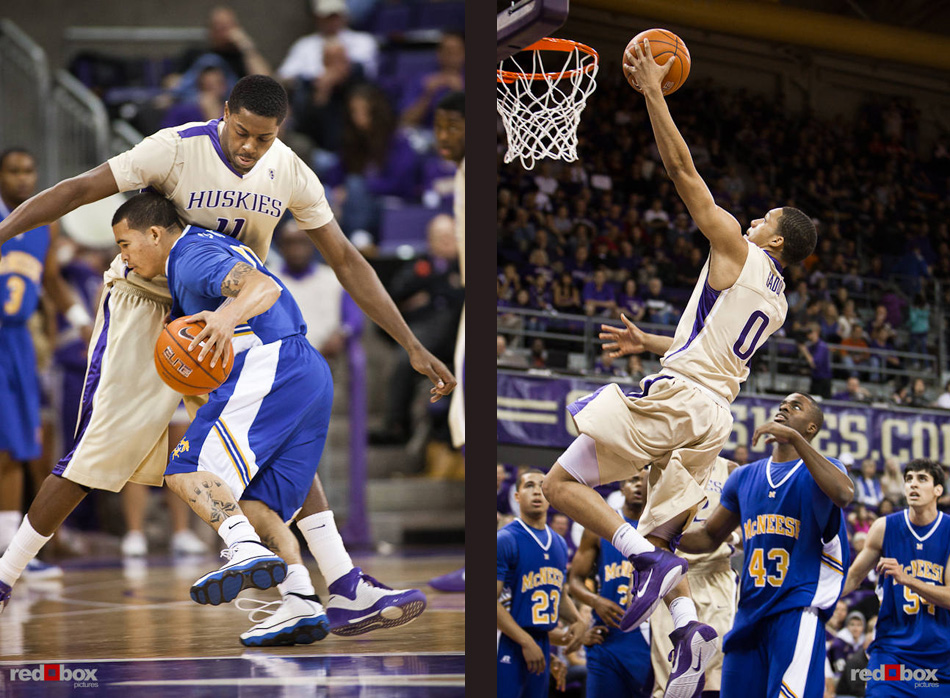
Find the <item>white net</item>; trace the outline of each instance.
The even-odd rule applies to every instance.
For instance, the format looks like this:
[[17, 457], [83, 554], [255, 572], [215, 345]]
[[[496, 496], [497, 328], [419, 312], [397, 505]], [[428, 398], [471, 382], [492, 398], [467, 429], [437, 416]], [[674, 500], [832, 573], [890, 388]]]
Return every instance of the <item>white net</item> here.
[[581, 44], [564, 40], [543, 39], [500, 65], [497, 71], [497, 108], [507, 134], [508, 146], [503, 160], [508, 163], [518, 158], [525, 169], [531, 170], [538, 159], [553, 158], [570, 162], [577, 160], [577, 130], [581, 114], [596, 86], [595, 80], [598, 69], [598, 55], [594, 50]]

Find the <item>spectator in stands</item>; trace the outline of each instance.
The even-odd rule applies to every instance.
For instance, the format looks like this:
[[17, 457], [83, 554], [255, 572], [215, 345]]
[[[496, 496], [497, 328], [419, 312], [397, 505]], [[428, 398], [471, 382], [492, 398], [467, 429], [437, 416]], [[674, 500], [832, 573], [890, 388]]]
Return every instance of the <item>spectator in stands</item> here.
[[844, 626], [848, 611], [848, 604], [843, 600], [839, 599], [832, 614], [827, 622], [825, 626], [825, 630], [826, 648], [836, 638], [838, 633]]
[[[414, 261], [406, 263], [394, 276], [389, 289], [408, 325], [424, 345], [443, 361], [450, 361], [464, 297], [458, 266], [458, 250], [453, 218], [445, 214], [438, 214], [427, 226], [428, 253]], [[419, 376], [412, 367], [406, 352], [399, 351], [389, 379], [383, 430], [370, 432], [370, 442], [381, 445], [404, 444], [412, 435], [412, 410], [406, 407], [413, 404]]]
[[840, 674], [840, 678], [836, 685], [832, 694], [840, 698], [855, 698], [865, 695], [866, 682], [861, 680], [859, 676], [860, 671], [868, 668], [868, 657], [867, 650], [874, 638], [874, 631], [877, 615], [868, 621], [864, 641], [861, 646], [862, 651], [854, 651], [845, 663]]
[[346, 120], [343, 135], [343, 147], [340, 164], [325, 174], [324, 184], [333, 188], [334, 207], [341, 211], [340, 220], [344, 230], [377, 233], [381, 211], [380, 196], [394, 196], [412, 200], [420, 195], [420, 160], [406, 136], [398, 131], [394, 111], [384, 95], [378, 88], [367, 84], [354, 88], [348, 96]]
[[911, 407], [925, 407], [929, 406], [931, 401], [927, 394], [927, 385], [923, 378], [918, 377], [913, 379], [911, 385], [911, 389], [904, 404]]
[[348, 26], [348, 10], [344, 0], [312, 0], [318, 32], [302, 37], [292, 44], [286, 58], [276, 71], [279, 79], [292, 85], [298, 81], [311, 81], [322, 76], [325, 69], [324, 60], [324, 43], [335, 38], [343, 45], [350, 60], [359, 65], [367, 79], [374, 80], [377, 74], [378, 46], [375, 38], [370, 34], [351, 30]]
[[624, 362], [616, 360], [610, 356], [610, 353], [605, 350], [595, 363], [594, 370], [595, 373], [609, 376], [624, 377], [628, 376]]
[[870, 368], [869, 377], [872, 382], [882, 383], [887, 381], [888, 375], [881, 370], [882, 368], [899, 369], [901, 365], [900, 357], [886, 352], [893, 352], [895, 348], [890, 340], [890, 332], [885, 326], [878, 326], [875, 330], [868, 343], [869, 348], [885, 353], [871, 353], [868, 362]]
[[836, 305], [831, 301], [825, 301], [823, 305], [821, 317], [819, 321], [821, 332], [821, 337], [827, 342], [834, 344], [842, 343], [843, 337], [838, 334], [839, 325], [838, 321], [839, 317], [839, 313]]
[[[908, 351], [920, 354], [927, 354], [927, 342], [930, 329], [930, 309], [923, 293], [917, 293], [909, 310], [907, 323], [910, 337]], [[916, 358], [913, 363], [915, 367], [919, 367], [922, 363]]]
[[863, 648], [865, 640], [865, 634], [866, 624], [864, 615], [859, 611], [852, 611], [846, 616], [845, 627], [840, 630], [828, 648], [828, 660], [836, 677], [841, 676], [849, 658]]
[[846, 386], [846, 390], [833, 395], [833, 399], [856, 402], [867, 403], [872, 402], [872, 396], [869, 391], [860, 384], [860, 380], [857, 376], [852, 376], [847, 379]]
[[832, 373], [831, 364], [831, 353], [827, 343], [820, 337], [820, 327], [813, 322], [808, 328], [807, 343], [798, 343], [799, 351], [809, 365], [811, 376], [811, 380], [809, 394], [820, 396], [827, 399], [831, 396]]
[[877, 473], [877, 467], [873, 458], [867, 458], [862, 461], [860, 471], [860, 475], [854, 478], [855, 487], [854, 488], [855, 495], [853, 500], [857, 503], [863, 504], [875, 510], [884, 497], [884, 493], [880, 479]]
[[434, 106], [448, 92], [464, 90], [465, 45], [463, 36], [459, 33], [449, 31], [443, 34], [436, 54], [438, 67], [435, 72], [417, 75], [406, 87], [402, 97], [401, 112], [402, 123], [407, 126], [431, 127], [434, 114]]
[[933, 406], [943, 409], [950, 409], [950, 380], [945, 385], [944, 392], [939, 395], [937, 399], [933, 404]]
[[[854, 325], [862, 324], [861, 320], [856, 310], [854, 299], [848, 298], [843, 304], [837, 322], [837, 333], [839, 337], [846, 337], [851, 334], [851, 330]], [[847, 290], [842, 285], [838, 290]]]
[[621, 291], [617, 298], [618, 312], [623, 314], [636, 323], [641, 321], [645, 313], [645, 304], [639, 296], [636, 281], [632, 278], [628, 278], [624, 283]]
[[866, 330], [869, 336], [873, 336], [878, 328], [884, 328], [887, 332], [889, 341], [894, 335], [894, 329], [888, 318], [888, 309], [886, 305], [882, 304], [878, 304], [875, 308], [875, 314], [867, 324]]
[[647, 374], [642, 364], [642, 358], [638, 355], [629, 355], [627, 363], [627, 374], [631, 383], [639, 384]]
[[312, 157], [317, 173], [321, 174], [338, 162], [338, 153], [343, 148], [348, 99], [352, 89], [366, 82], [361, 67], [351, 61], [342, 42], [333, 37], [323, 43], [323, 70], [320, 76], [299, 84], [297, 89], [293, 92], [294, 130], [309, 137], [318, 150]]
[[869, 347], [862, 325], [853, 325], [851, 335], [841, 340], [841, 345], [846, 348], [840, 350], [842, 361], [848, 372], [848, 376], [858, 376], [858, 367], [865, 367], [869, 365], [870, 357], [870, 353], [866, 351], [858, 351], [861, 349], [867, 349]]
[[508, 347], [507, 337], [499, 333], [496, 338], [496, 359], [498, 367], [517, 368], [527, 368], [527, 362], [524, 357]]
[[[905, 502], [905, 494], [903, 476], [900, 465], [897, 459], [893, 458], [887, 458], [884, 462], [884, 471], [880, 479], [882, 491], [885, 498], [898, 506], [903, 506]], [[884, 515], [882, 511], [878, 513]]]
[[225, 96], [239, 79], [252, 74], [271, 75], [271, 66], [257, 49], [251, 37], [241, 26], [233, 10], [226, 6], [220, 5], [212, 8], [208, 16], [207, 45], [187, 50], [179, 60], [177, 72], [181, 74], [174, 91], [181, 100], [191, 101], [197, 98], [199, 90], [199, 78], [205, 69], [211, 67], [220, 69], [226, 80]]
[[644, 298], [646, 322], [669, 325], [675, 324], [679, 317], [663, 291], [663, 282], [657, 277], [651, 277], [647, 283], [647, 292]]
[[744, 444], [738, 444], [733, 452], [733, 460], [740, 465], [743, 465], [749, 462], [749, 452], [748, 447]]
[[529, 362], [531, 368], [542, 369], [547, 368], [548, 362], [548, 352], [541, 338], [536, 338], [532, 341]]
[[584, 304], [585, 312], [588, 316], [598, 315], [613, 316], [617, 308], [614, 286], [607, 281], [607, 272], [604, 267], [600, 267], [594, 272], [592, 280], [585, 284], [582, 294], [582, 300]]
[[552, 286], [553, 294], [553, 306], [554, 310], [561, 313], [574, 314], [578, 314], [582, 312], [581, 299], [580, 293], [577, 287], [575, 286], [569, 273], [566, 272], [561, 274]]
[[169, 108], [164, 115], [161, 127], [167, 128], [191, 122], [206, 121], [222, 117], [225, 103], [230, 90], [227, 78], [223, 70], [216, 66], [209, 66], [201, 70], [197, 77], [196, 86], [196, 94], [190, 98], [183, 98]]

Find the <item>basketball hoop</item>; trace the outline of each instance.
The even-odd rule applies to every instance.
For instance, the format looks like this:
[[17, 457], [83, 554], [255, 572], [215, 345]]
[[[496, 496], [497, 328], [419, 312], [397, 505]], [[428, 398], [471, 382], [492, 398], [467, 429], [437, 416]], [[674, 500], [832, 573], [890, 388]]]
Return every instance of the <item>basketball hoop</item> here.
[[[599, 57], [594, 49], [574, 41], [544, 37], [509, 59], [511, 69], [505, 69], [505, 62], [497, 68], [497, 111], [501, 115], [508, 139], [508, 148], [503, 160], [508, 163], [519, 157], [525, 169], [531, 170], [538, 159], [553, 158], [571, 162], [577, 160], [577, 130], [581, 113], [595, 88]], [[547, 53], [548, 70], [543, 64]], [[525, 65], [519, 63], [519, 56]]]

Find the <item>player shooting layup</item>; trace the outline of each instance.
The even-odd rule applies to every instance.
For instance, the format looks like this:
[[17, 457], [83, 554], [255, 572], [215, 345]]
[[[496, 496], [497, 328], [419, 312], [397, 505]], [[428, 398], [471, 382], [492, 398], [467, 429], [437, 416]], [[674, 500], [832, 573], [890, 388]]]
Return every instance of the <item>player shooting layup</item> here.
[[[782, 266], [800, 262], [813, 252], [818, 234], [807, 215], [791, 207], [774, 209], [754, 222], [744, 238], [737, 220], [716, 203], [694, 165], [687, 146], [674, 123], [659, 86], [671, 63], [662, 68], [636, 45], [636, 57], [628, 51], [623, 68], [629, 82], [643, 92], [662, 162], [699, 229], [710, 240], [711, 252], [673, 338], [645, 335], [627, 321], [628, 329], [616, 336], [627, 349], [637, 346], [663, 355], [661, 373], [643, 379], [641, 392], [623, 393], [616, 384], [608, 385], [569, 406], [580, 435], [554, 465], [545, 480], [545, 492], [552, 505], [594, 533], [611, 541], [634, 565], [637, 589], [621, 624], [623, 629], [637, 628], [664, 598], [670, 607], [677, 639], [676, 653], [683, 656], [696, 641], [709, 646], [702, 656], [707, 663], [715, 654], [717, 634], [712, 627], [699, 623], [684, 575], [689, 564], [669, 551], [669, 541], [687, 526], [706, 498], [704, 488], [716, 457], [725, 444], [733, 426], [730, 405], [749, 372], [748, 361], [759, 346], [784, 323], [787, 309]], [[650, 463], [649, 498], [636, 530], [593, 491], [594, 486], [630, 477]], [[667, 695], [679, 695], [675, 677], [667, 687]], [[689, 625], [689, 633], [676, 633]]]
[[[223, 118], [159, 131], [133, 148], [86, 173], [64, 181], [26, 201], [0, 223], [0, 242], [53, 220], [78, 207], [113, 194], [151, 186], [172, 200], [184, 221], [240, 239], [262, 259], [266, 258], [275, 224], [289, 208], [360, 308], [407, 350], [414, 368], [433, 380], [433, 400], [450, 393], [456, 384], [451, 372], [418, 342], [367, 262], [346, 238], [329, 208], [322, 185], [311, 170], [275, 136], [287, 112], [287, 92], [272, 78], [257, 74], [238, 81], [228, 99]], [[167, 461], [166, 427], [182, 396], [164, 385], [151, 367], [153, 348], [171, 303], [166, 280], [160, 276], [148, 282], [116, 258], [105, 277], [106, 290], [98, 312], [75, 446], [45, 480], [9, 550], [0, 561], [0, 610], [22, 569], [91, 488], [119, 491], [128, 480], [160, 486]], [[320, 502], [313, 526], [300, 526], [329, 584], [353, 570], [317, 477], [308, 500]], [[374, 607], [383, 591], [365, 594], [362, 580], [353, 594]], [[116, 438], [128, 424], [138, 425], [134, 438]]]

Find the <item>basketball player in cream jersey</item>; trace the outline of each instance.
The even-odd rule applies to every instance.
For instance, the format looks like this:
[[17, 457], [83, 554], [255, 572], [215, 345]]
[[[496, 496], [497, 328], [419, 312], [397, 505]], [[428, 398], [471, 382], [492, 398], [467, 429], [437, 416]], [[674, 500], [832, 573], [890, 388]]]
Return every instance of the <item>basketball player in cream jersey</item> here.
[[[332, 214], [322, 186], [313, 172], [276, 136], [287, 111], [287, 96], [280, 84], [263, 74], [241, 78], [230, 94], [222, 119], [165, 129], [88, 172], [62, 182], [24, 202], [0, 223], [0, 244], [18, 234], [57, 219], [73, 209], [116, 193], [151, 187], [171, 199], [185, 222], [235, 237], [265, 260], [274, 228], [286, 209], [290, 210], [360, 308], [408, 352], [413, 367], [433, 381], [432, 401], [450, 394], [456, 383], [450, 371], [417, 341], [370, 265], [346, 238]], [[0, 606], [28, 560], [32, 558], [91, 488], [119, 491], [127, 481], [160, 486], [167, 461], [167, 425], [182, 396], [165, 386], [152, 368], [152, 351], [172, 302], [164, 276], [146, 280], [117, 258], [105, 275], [105, 288], [96, 321], [75, 444], [45, 480], [7, 553], [0, 560]], [[297, 522], [328, 582], [350, 577], [354, 568], [338, 533], [318, 476], [307, 499], [307, 509], [319, 512]], [[373, 614], [385, 610], [387, 591], [366, 582], [358, 573], [353, 589], [330, 599], [328, 607], [338, 601], [351, 611], [364, 606]], [[298, 583], [309, 590], [310, 578], [304, 569], [289, 569], [282, 593]], [[267, 522], [251, 520], [251, 524], [265, 537]], [[189, 410], [193, 416], [198, 405], [191, 401]]]
[[[730, 406], [749, 371], [748, 362], [754, 353], [784, 322], [787, 308], [782, 267], [803, 261], [815, 248], [817, 233], [807, 215], [791, 207], [772, 209], [743, 235], [737, 219], [717, 205], [693, 163], [691, 155], [671, 116], [660, 87], [671, 64], [657, 66], [647, 45], [645, 56], [638, 45], [625, 55], [624, 70], [630, 84], [643, 93], [663, 165], [699, 229], [710, 242], [711, 252], [673, 338], [643, 334], [625, 319], [627, 330], [617, 333], [616, 357], [633, 348], [663, 354], [660, 373], [643, 379], [641, 391], [625, 394], [613, 383], [568, 406], [580, 435], [562, 455], [545, 478], [545, 494], [553, 506], [599, 536], [605, 538], [633, 562], [637, 589], [621, 623], [622, 629], [636, 629], [664, 599], [670, 607], [674, 628], [672, 635], [676, 659], [665, 696], [696, 696], [702, 689], [702, 671], [718, 652], [717, 632], [710, 626], [699, 622], [685, 576], [689, 563], [670, 552], [669, 541], [687, 527], [706, 498], [704, 489], [715, 459], [733, 428]], [[651, 463], [648, 500], [636, 530], [611, 508], [592, 487], [626, 478]]]

